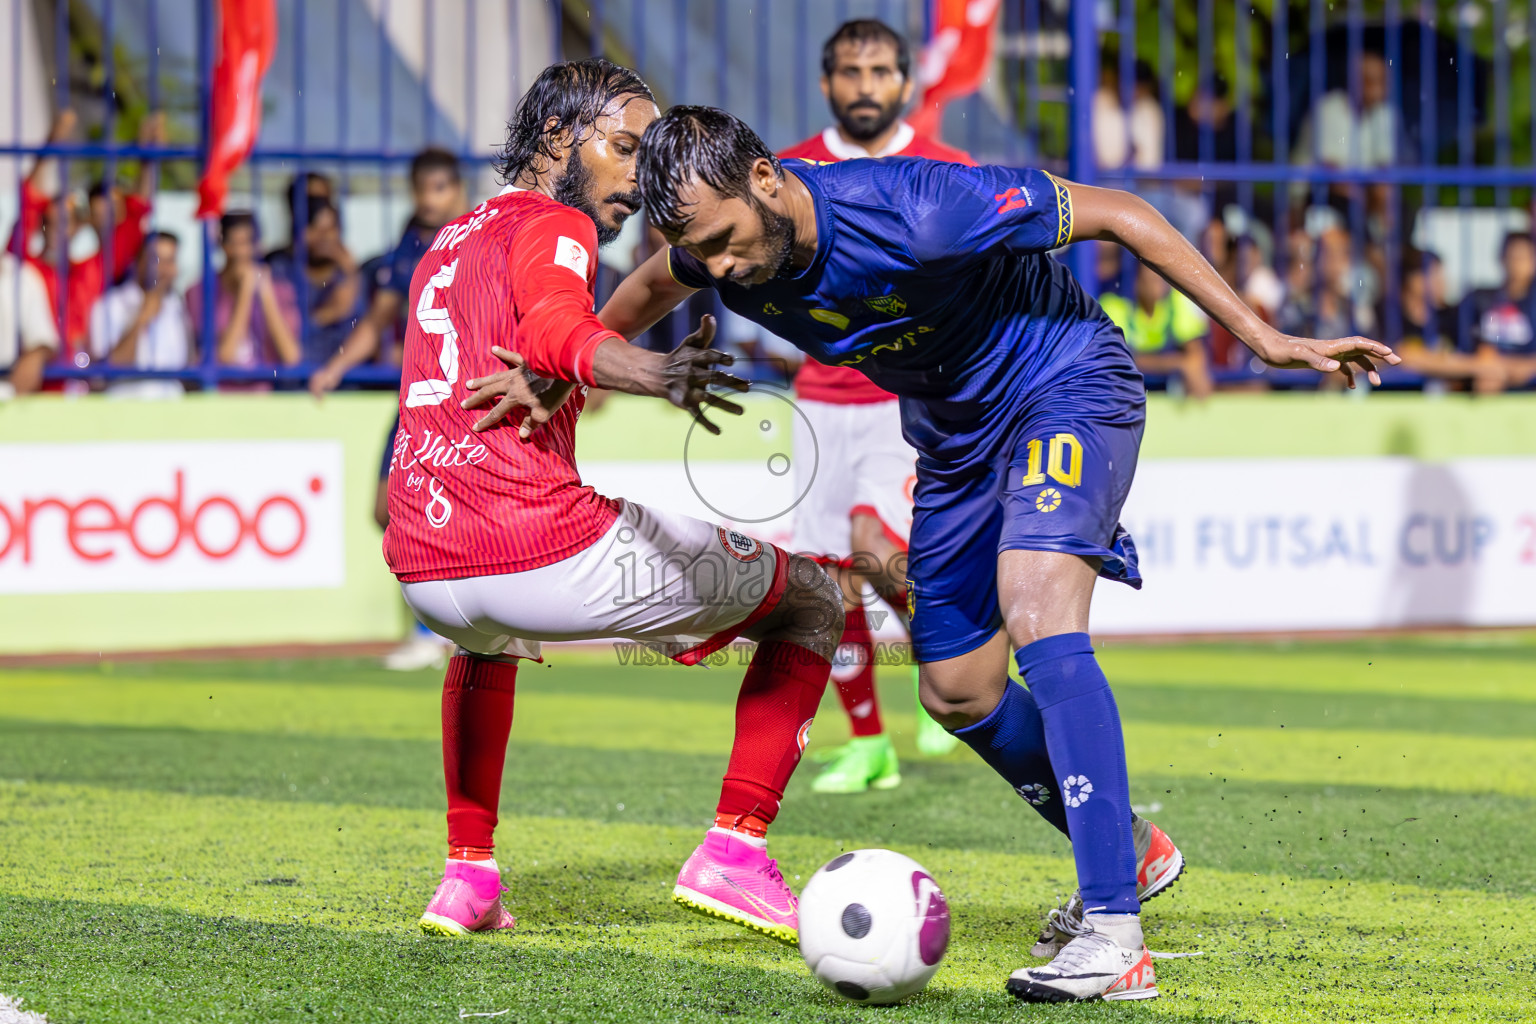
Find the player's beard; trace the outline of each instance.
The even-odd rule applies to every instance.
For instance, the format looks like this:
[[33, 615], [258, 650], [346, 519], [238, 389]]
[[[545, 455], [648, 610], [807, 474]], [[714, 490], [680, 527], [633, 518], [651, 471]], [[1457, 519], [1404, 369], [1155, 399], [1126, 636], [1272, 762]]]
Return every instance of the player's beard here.
[[[574, 208], [588, 216], [593, 222], [596, 230], [599, 246], [605, 246], [617, 239], [622, 227], [611, 227], [603, 222], [599, 209], [599, 201], [593, 198], [594, 175], [582, 159], [579, 148], [572, 148], [566, 169], [559, 179], [552, 183], [551, 196], [555, 201]], [[639, 191], [628, 193], [614, 193], [602, 199], [602, 203], [623, 202], [638, 211], [642, 201]]]
[[[834, 108], [834, 113], [844, 132], [851, 138], [860, 142], [867, 142], [880, 136], [899, 118], [903, 106], [899, 98], [888, 105], [881, 106], [872, 101], [859, 101], [845, 108]], [[878, 116], [854, 117], [855, 114], [873, 114], [878, 109]]]
[[767, 262], [773, 269], [772, 277], [789, 276], [793, 270], [792, 266], [795, 237], [793, 220], [771, 210], [754, 196], [751, 201], [760, 219], [764, 241], [771, 254]]

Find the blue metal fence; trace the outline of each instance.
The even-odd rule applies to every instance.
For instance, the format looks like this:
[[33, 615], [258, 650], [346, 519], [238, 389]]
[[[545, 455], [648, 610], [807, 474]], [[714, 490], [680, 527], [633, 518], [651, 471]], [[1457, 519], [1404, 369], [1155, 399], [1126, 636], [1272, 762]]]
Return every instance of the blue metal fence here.
[[[1532, 59], [1536, 5], [1497, 0], [1098, 0], [1003, 0], [992, 73], [979, 94], [951, 106], [944, 135], [983, 160], [1042, 164], [1079, 180], [1133, 188], [1219, 221], [1232, 209], [1284, 274], [1294, 240], [1312, 239], [1330, 216], [1348, 236], [1352, 260], [1377, 278], [1381, 335], [1402, 335], [1398, 269], [1410, 244], [1458, 222], [1436, 212], [1511, 209], [1532, 203], [1536, 96]], [[536, 7], [553, 35], [546, 53], [600, 53], [638, 68], [663, 101], [722, 104], [750, 119], [775, 148], [820, 130], [828, 116], [816, 83], [821, 41], [846, 17], [878, 16], [920, 42], [932, 13], [924, 0], [520, 0], [419, 3], [425, 66], [407, 66], [386, 29], [392, 0], [279, 1], [280, 45], [268, 78], [262, 134], [236, 188], [257, 195], [274, 193], [295, 173], [315, 169], [337, 173], [344, 194], [399, 192], [404, 162], [429, 142], [482, 165], [494, 143], [454, 127], [477, 124], [477, 112], [451, 119], [433, 98], [435, 33], [475, 40], [490, 14], [511, 15], [503, 65], [510, 86], [496, 97], [477, 87], [476, 45], [463, 52], [466, 101], [507, 113], [532, 69], [521, 67], [523, 13]], [[91, 141], [45, 145], [33, 138], [0, 139], [0, 159], [59, 158], [66, 180], [78, 185], [89, 172], [115, 179], [120, 164], [153, 159], [188, 182], [205, 155], [211, 120], [209, 89], [216, 34], [216, 0], [56, 0], [32, 5], [52, 15], [53, 104], [95, 111]], [[1096, 157], [1094, 96], [1114, 87], [1127, 129], [1154, 108], [1162, 119], [1162, 152], [1109, 167]], [[129, 84], [142, 107], [171, 106], [176, 142], [146, 148], [120, 137]], [[204, 340], [200, 365], [170, 375], [211, 387], [224, 380], [302, 380], [313, 366], [240, 370], [217, 365], [212, 342]], [[1469, 212], [1456, 245], [1456, 287], [1477, 282], [1476, 264], [1494, 244]], [[1347, 113], [1347, 158], [1329, 161], [1317, 122], [1325, 103]], [[203, 339], [213, 339], [213, 228], [202, 232]], [[1381, 109], [1390, 160], [1363, 153], [1372, 109]], [[90, 80], [79, 77], [82, 25], [93, 21], [100, 44]], [[95, 378], [144, 374], [97, 365], [52, 366], [49, 376]], [[1090, 288], [1100, 284], [1089, 246], [1068, 256]], [[354, 370], [354, 382], [391, 383], [397, 371], [383, 363]], [[1385, 62], [1385, 100], [1371, 107], [1373, 60]]]

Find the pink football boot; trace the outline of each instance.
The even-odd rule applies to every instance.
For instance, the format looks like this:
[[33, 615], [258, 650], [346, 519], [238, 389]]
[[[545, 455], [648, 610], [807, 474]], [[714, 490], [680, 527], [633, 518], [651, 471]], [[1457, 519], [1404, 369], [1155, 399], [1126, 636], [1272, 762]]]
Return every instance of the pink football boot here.
[[446, 864], [444, 876], [420, 921], [421, 928], [427, 934], [448, 937], [513, 928], [516, 920], [502, 906], [500, 895], [504, 890], [498, 869], [450, 859]]
[[673, 892], [673, 900], [696, 912], [738, 924], [789, 944], [798, 944], [798, 900], [765, 850], [726, 830], [712, 829], [682, 868]]

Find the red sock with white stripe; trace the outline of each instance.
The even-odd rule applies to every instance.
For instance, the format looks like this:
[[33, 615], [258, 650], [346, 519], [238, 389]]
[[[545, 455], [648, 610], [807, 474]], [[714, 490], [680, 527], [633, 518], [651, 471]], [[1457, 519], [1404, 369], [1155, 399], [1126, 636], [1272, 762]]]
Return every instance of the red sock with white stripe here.
[[717, 809], [716, 827], [761, 838], [776, 815], [787, 783], [800, 760], [831, 669], [827, 660], [803, 647], [780, 641], [760, 642], [743, 680], [736, 709], [734, 742]]
[[874, 645], [865, 610], [860, 608], [845, 612], [845, 626], [840, 646], [850, 646], [857, 649], [851, 653], [856, 660], [835, 670], [833, 677], [842, 706], [849, 716], [852, 735], [856, 737], [876, 736], [883, 733], [883, 725], [875, 689]]
[[493, 661], [462, 654], [450, 658], [442, 698], [442, 725], [444, 770], [448, 804], [447, 820], [449, 859], [492, 864], [502, 776], [513, 713], [517, 667], [516, 663]]

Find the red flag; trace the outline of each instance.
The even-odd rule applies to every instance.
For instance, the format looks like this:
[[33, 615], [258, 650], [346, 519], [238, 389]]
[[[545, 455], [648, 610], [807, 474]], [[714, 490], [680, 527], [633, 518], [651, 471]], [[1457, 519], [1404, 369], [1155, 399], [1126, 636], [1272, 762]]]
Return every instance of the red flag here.
[[922, 98], [917, 108], [907, 120], [920, 135], [933, 138], [938, 136], [944, 108], [948, 102], [976, 91], [990, 68], [993, 25], [1000, 9], [1000, 0], [935, 0], [934, 33], [923, 50], [919, 66], [919, 83], [923, 88]]
[[213, 134], [207, 164], [199, 187], [200, 201], [197, 217], [209, 217], [221, 215], [227, 195], [229, 175], [245, 160], [255, 143], [259, 130], [261, 106], [261, 81], [272, 60], [277, 41], [277, 20], [274, 0], [221, 0], [221, 45], [212, 85]]

